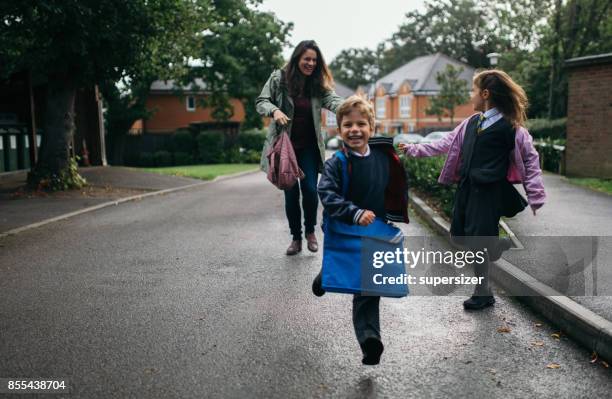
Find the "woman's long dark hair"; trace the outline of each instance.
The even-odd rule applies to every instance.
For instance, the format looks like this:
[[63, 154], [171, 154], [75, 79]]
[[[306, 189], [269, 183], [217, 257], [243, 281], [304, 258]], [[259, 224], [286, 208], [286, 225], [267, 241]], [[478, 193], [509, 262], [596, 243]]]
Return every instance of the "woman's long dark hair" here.
[[[308, 97], [319, 95], [326, 91], [333, 90], [334, 84], [333, 78], [331, 73], [316, 42], [312, 40], [304, 40], [297, 45], [293, 52], [289, 61], [283, 69], [283, 74], [289, 90], [289, 94], [293, 97], [302, 94]], [[310, 76], [306, 76], [300, 71], [298, 66], [301, 56], [309, 49], [314, 50], [317, 55], [317, 60], [315, 68], [313, 72]]]

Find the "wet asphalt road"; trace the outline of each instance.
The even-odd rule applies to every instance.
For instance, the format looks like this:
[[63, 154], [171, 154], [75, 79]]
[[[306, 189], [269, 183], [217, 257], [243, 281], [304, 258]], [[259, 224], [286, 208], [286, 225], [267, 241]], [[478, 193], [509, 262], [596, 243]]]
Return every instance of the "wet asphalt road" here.
[[[283, 255], [289, 237], [282, 206], [282, 194], [267, 183], [261, 173], [232, 179], [173, 194], [109, 208], [0, 240], [0, 377], [69, 377], [73, 387], [72, 397], [95, 398], [307, 397], [362, 398], [391, 397], [548, 398], [607, 397], [612, 389], [612, 370], [590, 363], [590, 353], [563, 336], [558, 340], [550, 336], [555, 330], [512, 298], [500, 297], [495, 307], [479, 313], [466, 313], [461, 306], [464, 296], [415, 296], [381, 300], [381, 321], [385, 352], [379, 367], [362, 366], [360, 352], [352, 330], [349, 295], [329, 294], [317, 299], [310, 293], [310, 283], [320, 266], [320, 254], [303, 253], [290, 259]], [[431, 234], [415, 218], [405, 233], [415, 236]], [[559, 363], [560, 369], [547, 369], [549, 363]], [[510, 332], [497, 332], [505, 326]]]

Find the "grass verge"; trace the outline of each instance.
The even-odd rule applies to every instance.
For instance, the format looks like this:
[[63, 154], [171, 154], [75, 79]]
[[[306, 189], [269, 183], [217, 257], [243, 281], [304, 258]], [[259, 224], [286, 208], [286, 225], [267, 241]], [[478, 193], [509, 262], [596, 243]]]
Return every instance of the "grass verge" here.
[[253, 171], [258, 169], [258, 165], [254, 164], [210, 164], [208, 165], [198, 165], [180, 166], [166, 167], [144, 168], [138, 168], [138, 170], [160, 174], [192, 178], [204, 180], [211, 180], [219, 176], [249, 171]]

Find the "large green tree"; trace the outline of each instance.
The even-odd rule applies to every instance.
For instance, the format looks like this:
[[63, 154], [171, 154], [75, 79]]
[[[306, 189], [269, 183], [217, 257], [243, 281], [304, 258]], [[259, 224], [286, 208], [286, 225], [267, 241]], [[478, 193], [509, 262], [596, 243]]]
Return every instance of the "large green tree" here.
[[191, 68], [188, 81], [194, 78], [202, 78], [206, 86], [207, 95], [203, 105], [214, 107], [213, 116], [218, 120], [226, 120], [232, 116], [233, 110], [229, 102], [230, 97], [242, 100], [246, 114], [245, 127], [262, 127], [261, 115], [257, 114], [254, 105], [255, 100], [273, 69], [283, 65], [282, 49], [288, 44], [289, 35], [294, 24], [281, 21], [272, 13], [261, 11], [257, 9], [262, 0], [221, 0], [211, 12], [211, 20], [200, 40], [198, 55], [201, 65]]
[[[125, 136], [136, 120], [148, 118], [153, 112], [145, 107], [151, 84], [154, 80], [174, 80], [177, 84], [176, 94], [180, 95], [182, 86], [192, 86], [198, 77], [207, 85], [202, 88], [207, 94], [201, 106], [213, 107], [213, 116], [220, 121], [226, 120], [232, 116], [233, 111], [229, 101], [231, 97], [242, 100], [246, 113], [245, 127], [260, 127], [262, 122], [253, 105], [256, 97], [272, 69], [282, 65], [282, 49], [287, 43], [292, 24], [285, 24], [272, 14], [257, 10], [260, 0], [215, 0], [208, 3], [199, 23], [201, 27], [195, 36], [192, 32], [188, 48], [182, 47], [182, 57], [191, 59], [190, 65], [168, 59], [161, 59], [150, 53], [140, 59], [140, 65], [117, 85], [115, 81], [107, 81], [103, 90], [108, 109], [106, 115], [110, 143], [111, 161], [115, 163], [122, 162], [123, 145]], [[159, 43], [152, 41], [153, 46], [170, 46], [181, 39], [169, 39]]]
[[448, 64], [445, 70], [441, 71], [436, 74], [436, 80], [440, 87], [440, 92], [435, 96], [431, 97], [430, 105], [426, 112], [431, 115], [437, 115], [440, 121], [443, 115], [448, 114], [450, 118], [450, 125], [454, 127], [454, 121], [455, 107], [465, 103], [469, 100], [468, 91], [469, 83], [459, 77], [465, 68], [461, 67], [456, 68], [452, 65]]
[[159, 58], [161, 64], [173, 62], [174, 67], [180, 66], [191, 39], [200, 28], [201, 15], [205, 15], [210, 0], [40, 0], [28, 1], [0, 2], [0, 12], [3, 16], [0, 32], [1, 41], [0, 56], [4, 65], [2, 72], [7, 76], [16, 71], [29, 71], [35, 80], [45, 84], [47, 90], [42, 142], [39, 159], [29, 177], [30, 183], [48, 185], [51, 189], [79, 186], [82, 182], [69, 158], [69, 144], [74, 131], [74, 104], [77, 89], [98, 83], [119, 80], [127, 76], [133, 77], [144, 72], [139, 69], [143, 64], [143, 59]]
[[352, 48], [344, 50], [329, 64], [335, 79], [350, 87], [356, 88], [360, 85], [376, 82], [380, 75], [381, 69], [379, 64], [384, 50], [384, 46], [380, 46], [375, 50], [371, 50], [367, 48]]

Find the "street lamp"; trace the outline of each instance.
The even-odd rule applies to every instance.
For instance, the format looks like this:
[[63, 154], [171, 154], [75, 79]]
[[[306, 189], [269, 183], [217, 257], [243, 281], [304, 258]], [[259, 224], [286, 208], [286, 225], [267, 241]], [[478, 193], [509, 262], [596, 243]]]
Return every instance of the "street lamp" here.
[[498, 63], [499, 57], [502, 56], [498, 53], [494, 52], [486, 55], [490, 62], [491, 67], [495, 67]]

